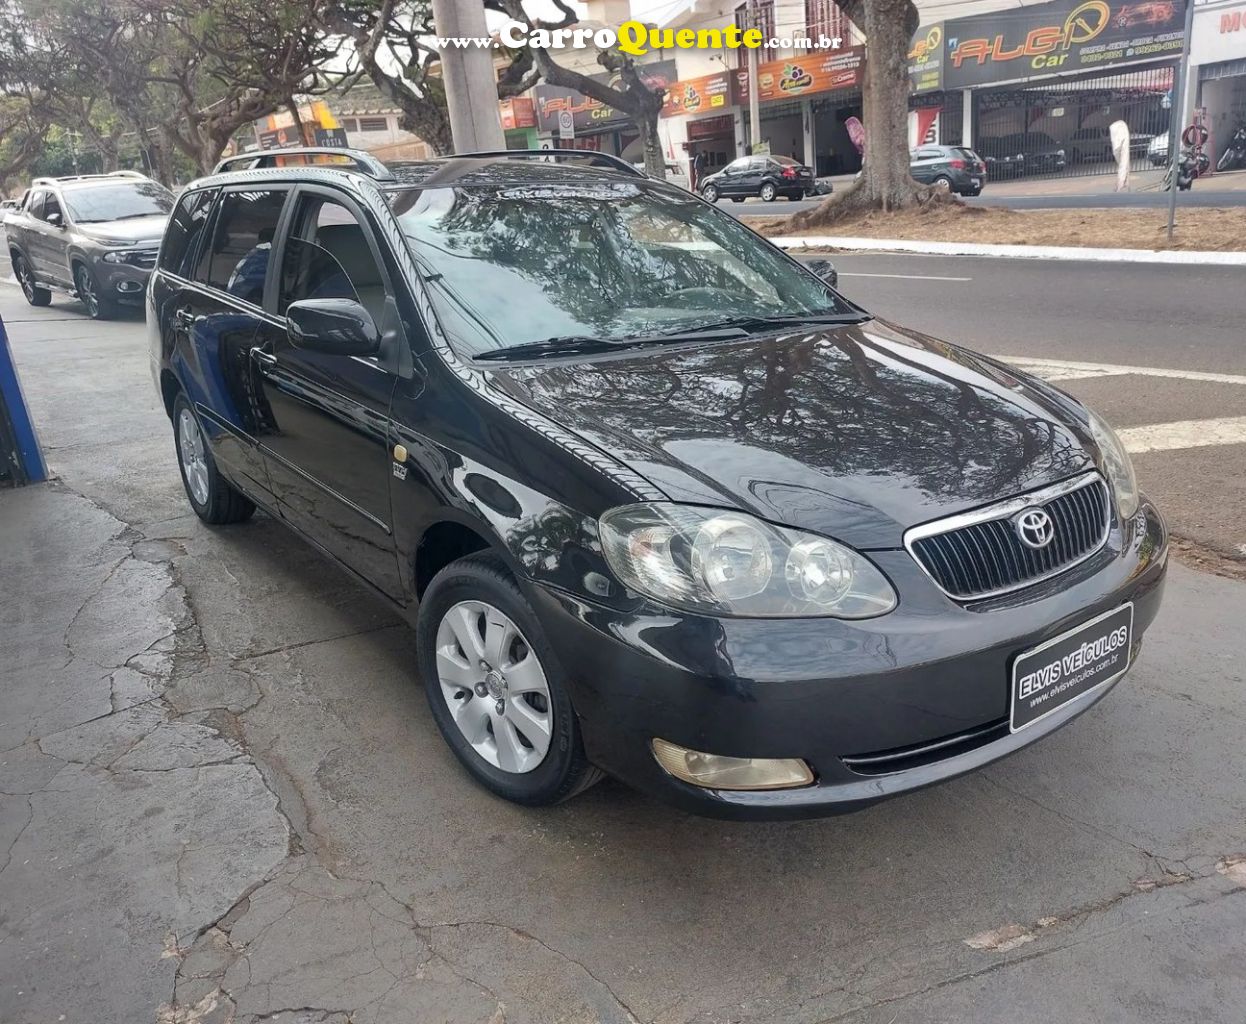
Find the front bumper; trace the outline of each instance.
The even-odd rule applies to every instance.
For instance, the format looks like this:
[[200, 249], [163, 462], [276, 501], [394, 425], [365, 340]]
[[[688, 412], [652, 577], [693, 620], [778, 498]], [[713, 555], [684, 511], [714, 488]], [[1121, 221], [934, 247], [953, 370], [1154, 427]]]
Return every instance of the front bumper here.
[[[531, 596], [561, 663], [571, 668], [572, 693], [590, 760], [626, 782], [695, 813], [728, 818], [774, 819], [839, 814], [964, 773], [1013, 752], [1059, 728], [1103, 697], [1112, 684], [1091, 691], [1019, 733], [1008, 733], [1010, 666], [1017, 655], [1127, 601], [1134, 602], [1134, 651], [1159, 607], [1167, 563], [1167, 536], [1160, 514], [1145, 500], [1134, 518], [1113, 526], [1106, 546], [1089, 560], [1050, 580], [988, 601], [963, 606], [942, 595], [905, 550], [870, 553], [895, 585], [902, 603], [887, 616], [855, 623], [824, 619], [716, 619], [656, 608], [625, 615], [571, 598], [560, 591], [533, 586]], [[658, 765], [649, 746], [655, 736], [694, 750], [737, 757], [802, 758], [812, 766], [816, 781], [804, 788], [755, 792], [706, 790], [674, 779]]]
[[128, 263], [112, 263], [100, 258], [94, 258], [90, 265], [102, 295], [114, 301], [141, 301], [144, 297], [149, 279], [153, 268], [140, 266]]

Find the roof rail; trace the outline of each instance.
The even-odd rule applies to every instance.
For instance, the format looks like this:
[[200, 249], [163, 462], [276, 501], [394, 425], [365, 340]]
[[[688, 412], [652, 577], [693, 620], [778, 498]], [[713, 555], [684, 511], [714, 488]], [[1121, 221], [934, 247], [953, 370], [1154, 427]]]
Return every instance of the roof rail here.
[[642, 178], [647, 176], [631, 164], [619, 157], [590, 150], [552, 149], [550, 150], [507, 150], [471, 152], [453, 155], [458, 158], [466, 158], [540, 159], [549, 162], [577, 162], [612, 169]]
[[308, 146], [253, 150], [227, 157], [221, 160], [214, 169], [213, 174], [225, 173], [231, 169], [230, 165], [255, 161], [238, 170], [269, 168], [275, 167], [277, 158], [300, 156], [334, 156], [347, 159], [354, 164], [356, 169], [371, 177], [379, 179], [391, 179], [393, 175], [384, 163], [369, 153], [360, 150], [338, 147]]
[[36, 184], [45, 186], [50, 184], [80, 181], [103, 180], [118, 178], [146, 180], [147, 176], [138, 171], [128, 170], [119, 170], [111, 172], [82, 174], [52, 177], [37, 177], [32, 180], [32, 185]]

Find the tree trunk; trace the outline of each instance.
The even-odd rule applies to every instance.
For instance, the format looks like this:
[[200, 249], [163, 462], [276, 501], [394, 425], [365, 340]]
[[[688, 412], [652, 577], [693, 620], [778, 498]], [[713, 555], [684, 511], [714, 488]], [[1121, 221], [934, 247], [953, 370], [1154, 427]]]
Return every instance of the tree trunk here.
[[863, 93], [865, 139], [862, 174], [858, 181], [829, 198], [817, 208], [791, 217], [792, 228], [803, 229], [830, 224], [848, 215], [867, 210], [891, 211], [919, 204], [938, 203], [947, 198], [911, 178], [908, 133], [909, 118], [908, 101], [910, 89], [907, 65], [910, 39], [917, 26], [917, 12], [911, 0], [843, 0], [839, 6], [865, 32], [867, 49]]

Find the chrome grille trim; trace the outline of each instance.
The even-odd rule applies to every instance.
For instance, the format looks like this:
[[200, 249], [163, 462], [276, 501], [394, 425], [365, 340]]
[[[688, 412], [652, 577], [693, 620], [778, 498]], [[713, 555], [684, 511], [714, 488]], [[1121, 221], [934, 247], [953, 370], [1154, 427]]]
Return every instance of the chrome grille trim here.
[[[903, 543], [912, 558], [943, 594], [959, 602], [973, 602], [1023, 589], [1072, 569], [1098, 552], [1106, 542], [1114, 516], [1112, 492], [1098, 471], [1092, 470], [1058, 483], [973, 511], [912, 527], [904, 533]], [[1046, 507], [1055, 502], [1050, 511], [1061, 545], [1054, 542], [1032, 554], [1040, 572], [1026, 576], [1025, 557], [1012, 541], [1011, 517], [1028, 508]], [[954, 590], [943, 584], [957, 578], [968, 583], [968, 590]], [[945, 540], [937, 547], [927, 544], [925, 552], [918, 547], [919, 543], [937, 537]], [[1058, 558], [1060, 549], [1076, 552], [1071, 558]], [[1005, 586], [992, 585], [992, 580], [1011, 578]], [[1099, 505], [1103, 510], [1101, 521], [1097, 522]], [[1091, 494], [1090, 487], [1098, 487], [1100, 494]], [[986, 530], [967, 530], [986, 525]], [[1068, 495], [1069, 502], [1057, 502]]]

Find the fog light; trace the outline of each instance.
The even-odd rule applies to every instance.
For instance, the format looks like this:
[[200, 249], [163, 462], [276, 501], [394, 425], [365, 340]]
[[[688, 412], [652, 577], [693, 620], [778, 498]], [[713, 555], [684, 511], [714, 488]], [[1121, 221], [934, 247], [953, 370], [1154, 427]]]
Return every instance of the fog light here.
[[688, 749], [656, 737], [651, 743], [655, 757], [664, 770], [675, 777], [698, 787], [723, 790], [763, 790], [793, 788], [809, 785], [813, 782], [813, 774], [806, 762], [798, 758], [772, 759], [744, 758], [715, 755]]

